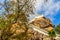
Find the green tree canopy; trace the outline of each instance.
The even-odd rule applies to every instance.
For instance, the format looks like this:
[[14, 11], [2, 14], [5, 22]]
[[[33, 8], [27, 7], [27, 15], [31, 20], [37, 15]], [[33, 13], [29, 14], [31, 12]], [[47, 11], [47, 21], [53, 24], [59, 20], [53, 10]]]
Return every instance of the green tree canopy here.
[[58, 24], [55, 28], [56, 33], [60, 34], [60, 24]]

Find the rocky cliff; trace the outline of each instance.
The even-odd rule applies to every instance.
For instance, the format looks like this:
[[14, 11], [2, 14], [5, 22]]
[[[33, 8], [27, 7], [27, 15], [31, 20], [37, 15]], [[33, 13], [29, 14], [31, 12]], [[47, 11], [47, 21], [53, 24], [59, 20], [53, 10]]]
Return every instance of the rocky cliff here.
[[[35, 25], [33, 27], [42, 29], [42, 31], [45, 30], [45, 31], [49, 31], [53, 30], [53, 26], [54, 26], [50, 20], [50, 19], [43, 17], [45, 16], [40, 15], [36, 17], [30, 21], [28, 22], [32, 25]], [[51, 40], [50, 37], [38, 32], [31, 29], [28, 31], [28, 32], [32, 34], [30, 40]]]
[[40, 28], [44, 29], [48, 31], [52, 30], [54, 25], [52, 23], [50, 20], [50, 19], [44, 17], [44, 16], [41, 15], [34, 18], [34, 19], [30, 21], [30, 25], [31, 24], [39, 28]]

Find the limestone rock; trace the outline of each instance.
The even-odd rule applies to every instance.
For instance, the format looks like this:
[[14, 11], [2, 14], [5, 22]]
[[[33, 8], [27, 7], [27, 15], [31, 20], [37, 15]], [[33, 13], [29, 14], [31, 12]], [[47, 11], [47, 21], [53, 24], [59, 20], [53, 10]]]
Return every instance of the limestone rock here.
[[30, 24], [31, 24], [39, 28], [45, 29], [45, 30], [49, 31], [53, 29], [53, 25], [51, 21], [49, 20], [51, 19], [46, 18], [43, 16], [39, 16], [35, 17], [31, 22], [30, 20]]

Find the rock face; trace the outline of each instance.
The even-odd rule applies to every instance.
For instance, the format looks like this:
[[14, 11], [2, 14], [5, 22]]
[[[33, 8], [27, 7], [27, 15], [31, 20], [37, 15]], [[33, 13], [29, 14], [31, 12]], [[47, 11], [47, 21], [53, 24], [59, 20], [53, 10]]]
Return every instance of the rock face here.
[[28, 32], [31, 36], [29, 39], [30, 40], [50, 40], [50, 37], [42, 34], [38, 32], [31, 29], [29, 29]]
[[39, 28], [45, 29], [45, 30], [49, 31], [53, 29], [53, 25], [51, 21], [47, 18], [46, 18], [43, 16], [38, 16], [34, 19], [32, 20], [34, 21], [30, 21], [30, 25], [31, 24]]
[[[46, 30], [44, 31], [49, 31], [53, 30], [53, 25], [51, 21], [47, 18], [46, 18], [43, 16], [38, 16], [36, 17], [28, 23], [32, 24], [30, 25], [35, 25], [32, 27], [44, 29], [41, 31]], [[43, 34], [36, 32], [38, 31], [33, 31], [31, 28], [28, 32], [32, 34], [32, 35], [30, 39], [31, 40], [51, 40], [50, 37]]]

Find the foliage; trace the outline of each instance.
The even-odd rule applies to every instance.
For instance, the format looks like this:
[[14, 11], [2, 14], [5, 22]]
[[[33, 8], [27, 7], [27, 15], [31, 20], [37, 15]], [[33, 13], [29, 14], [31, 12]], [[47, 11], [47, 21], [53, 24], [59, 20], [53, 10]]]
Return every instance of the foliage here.
[[[31, 4], [31, 0], [29, 1], [29, 0], [25, 0], [25, 1], [24, 0], [17, 0], [16, 2], [15, 1], [8, 1], [6, 0], [4, 2], [2, 7], [4, 8], [4, 11], [3, 12], [4, 14], [3, 17], [0, 17], [1, 40], [12, 40], [16, 38], [16, 40], [28, 40], [29, 37], [28, 37], [28, 34], [27, 31], [28, 31], [28, 27], [30, 26], [28, 25], [28, 21], [29, 20], [28, 18], [30, 14], [33, 14], [33, 5]], [[20, 4], [22, 4], [20, 5]], [[11, 29], [13, 29], [11, 30]], [[22, 30], [20, 31], [20, 30]], [[23, 2], [23, 3], [22, 3]], [[22, 32], [21, 32], [22, 31]]]
[[55, 37], [56, 35], [55, 31], [53, 30], [49, 31], [48, 32], [49, 36], [51, 37]]
[[54, 37], [56, 37], [56, 34], [54, 30], [50, 30], [52, 31], [48, 31], [49, 37], [50, 35], [51, 40], [55, 40]]
[[60, 34], [60, 24], [58, 24], [55, 28], [56, 33]]

